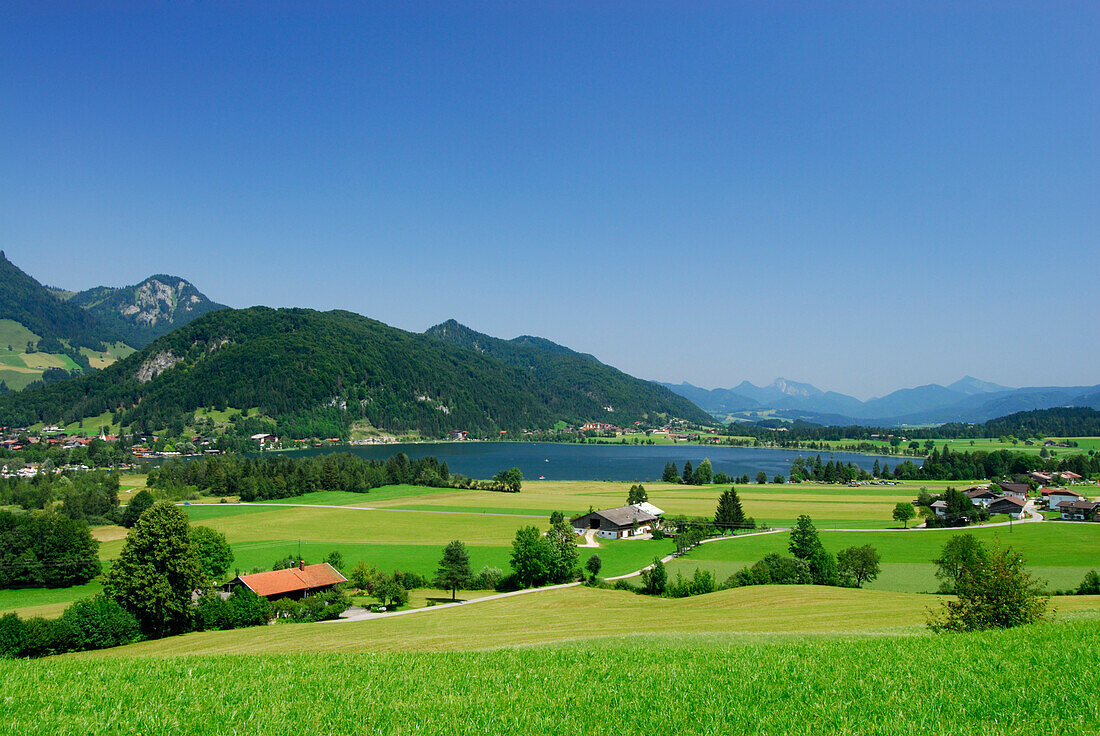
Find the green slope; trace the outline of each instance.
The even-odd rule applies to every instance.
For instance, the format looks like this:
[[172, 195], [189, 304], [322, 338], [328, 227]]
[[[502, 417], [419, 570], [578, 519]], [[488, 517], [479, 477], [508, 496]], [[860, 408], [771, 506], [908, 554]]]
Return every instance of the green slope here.
[[87, 347], [97, 351], [103, 351], [106, 345], [120, 340], [119, 335], [101, 322], [93, 315], [67, 301], [60, 301], [43, 285], [11, 263], [0, 250], [0, 319], [8, 319], [17, 322], [40, 338], [66, 342], [73, 348]]
[[600, 421], [625, 426], [658, 404], [669, 407], [673, 415], [700, 423], [710, 423], [711, 417], [686, 399], [655, 383], [640, 380], [602, 363], [591, 355], [579, 353], [545, 339], [526, 335], [510, 340], [499, 339], [475, 331], [453, 320], [449, 320], [428, 330], [425, 334], [433, 338], [489, 356], [528, 373], [536, 380], [536, 390], [547, 405], [567, 416], [578, 408], [567, 404], [568, 397], [584, 395], [601, 408], [609, 406], [613, 411], [604, 410], [596, 418]]
[[496, 431], [546, 428], [560, 419], [573, 422], [607, 419], [606, 402], [621, 401], [614, 416], [620, 424], [665, 414], [692, 419], [706, 416], [700, 410], [651, 383], [632, 378], [592, 360], [579, 375], [559, 376], [556, 371], [574, 371], [573, 365], [550, 366], [537, 371], [423, 335], [406, 332], [352, 313], [258, 307], [244, 310], [213, 311], [149, 344], [145, 349], [93, 375], [0, 398], [0, 423], [21, 425], [42, 421], [71, 422], [78, 418], [120, 410], [122, 422], [153, 431], [204, 406], [257, 407], [284, 427], [311, 437], [316, 426], [347, 428], [352, 421], [366, 419], [374, 426], [398, 430], [418, 430], [436, 437], [456, 427], [492, 436]]

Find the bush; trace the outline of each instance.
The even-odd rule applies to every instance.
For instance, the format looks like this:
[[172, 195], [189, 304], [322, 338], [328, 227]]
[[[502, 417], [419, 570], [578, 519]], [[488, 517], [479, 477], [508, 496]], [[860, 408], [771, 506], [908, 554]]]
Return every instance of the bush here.
[[1076, 591], [1077, 595], [1096, 595], [1100, 594], [1100, 574], [1096, 570], [1092, 570], [1085, 575], [1083, 581]]
[[67, 623], [62, 619], [49, 619], [36, 617], [24, 620], [25, 639], [23, 648], [19, 656], [41, 657], [64, 653], [73, 650], [73, 634]]
[[266, 624], [272, 619], [271, 604], [267, 599], [258, 596], [250, 590], [242, 586], [235, 590], [228, 600], [232, 628], [239, 628]]
[[114, 601], [101, 594], [90, 599], [74, 602], [60, 617], [69, 630], [72, 648], [76, 650], [91, 650], [119, 646], [135, 641], [140, 637], [140, 627], [136, 618]]
[[10, 613], [0, 617], [0, 657], [9, 658], [22, 656], [26, 643], [26, 632], [23, 620], [15, 613]]
[[513, 572], [502, 578], [493, 588], [498, 592], [512, 592], [521, 589], [523, 586], [517, 575]]
[[233, 628], [233, 611], [229, 603], [216, 591], [207, 591], [199, 600], [194, 611], [195, 630], [202, 631], [224, 630]]
[[491, 590], [496, 589], [498, 585], [504, 578], [504, 574], [502, 570], [498, 568], [485, 566], [471, 579], [470, 584], [471, 589], [476, 590]]
[[945, 601], [940, 617], [931, 617], [927, 625], [934, 631], [963, 631], [1013, 627], [1039, 621], [1044, 617], [1048, 600], [1038, 582], [1026, 572], [1022, 556], [1005, 547], [990, 554], [988, 559], [964, 568], [956, 584], [957, 600]]
[[402, 572], [395, 569], [394, 574], [395, 580], [406, 590], [414, 590], [428, 587], [429, 583], [425, 577], [415, 572]]

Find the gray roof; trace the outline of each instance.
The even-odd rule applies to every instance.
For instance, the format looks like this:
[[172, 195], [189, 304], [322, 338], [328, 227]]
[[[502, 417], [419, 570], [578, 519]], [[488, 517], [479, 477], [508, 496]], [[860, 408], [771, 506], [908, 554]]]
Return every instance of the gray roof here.
[[[630, 526], [636, 519], [639, 524], [655, 521], [658, 517], [641, 510], [634, 506], [629, 505], [621, 507], [603, 510], [592, 511], [591, 514], [599, 516], [618, 526]], [[588, 516], [588, 514], [577, 518], [579, 519]]]

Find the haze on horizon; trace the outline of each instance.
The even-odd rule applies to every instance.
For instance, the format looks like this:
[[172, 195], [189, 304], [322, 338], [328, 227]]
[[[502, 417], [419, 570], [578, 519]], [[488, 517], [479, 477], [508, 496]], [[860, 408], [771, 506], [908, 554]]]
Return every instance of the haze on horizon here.
[[974, 377], [1010, 386], [1089, 385], [1100, 382], [1095, 276], [1100, 272], [1100, 6], [1088, 2], [964, 4], [685, 4], [483, 3], [313, 7], [302, 2], [0, 6], [0, 171], [0, 246], [14, 263], [45, 283], [72, 289], [135, 283], [155, 272], [183, 275], [213, 300], [237, 307], [256, 304], [348, 309], [414, 332], [450, 318], [497, 337], [538, 334], [642, 377], [727, 389], [746, 379], [763, 386], [779, 376], [866, 399], [898, 388]]

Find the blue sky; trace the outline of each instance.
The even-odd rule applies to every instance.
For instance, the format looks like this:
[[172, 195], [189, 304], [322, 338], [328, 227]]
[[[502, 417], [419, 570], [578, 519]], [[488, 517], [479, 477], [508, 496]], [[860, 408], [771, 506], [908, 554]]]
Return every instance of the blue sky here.
[[74, 289], [132, 283], [159, 271], [185, 276], [213, 299], [238, 307], [256, 304], [348, 309], [415, 332], [451, 317], [492, 335], [543, 335], [643, 377], [721, 387], [782, 376], [865, 398], [903, 386], [954, 380], [967, 373], [1012, 386], [1100, 383], [1096, 281], [1100, 263], [1100, 10], [1096, 3], [243, 3], [4, 3], [0, 3], [0, 244], [13, 262], [44, 282]]

